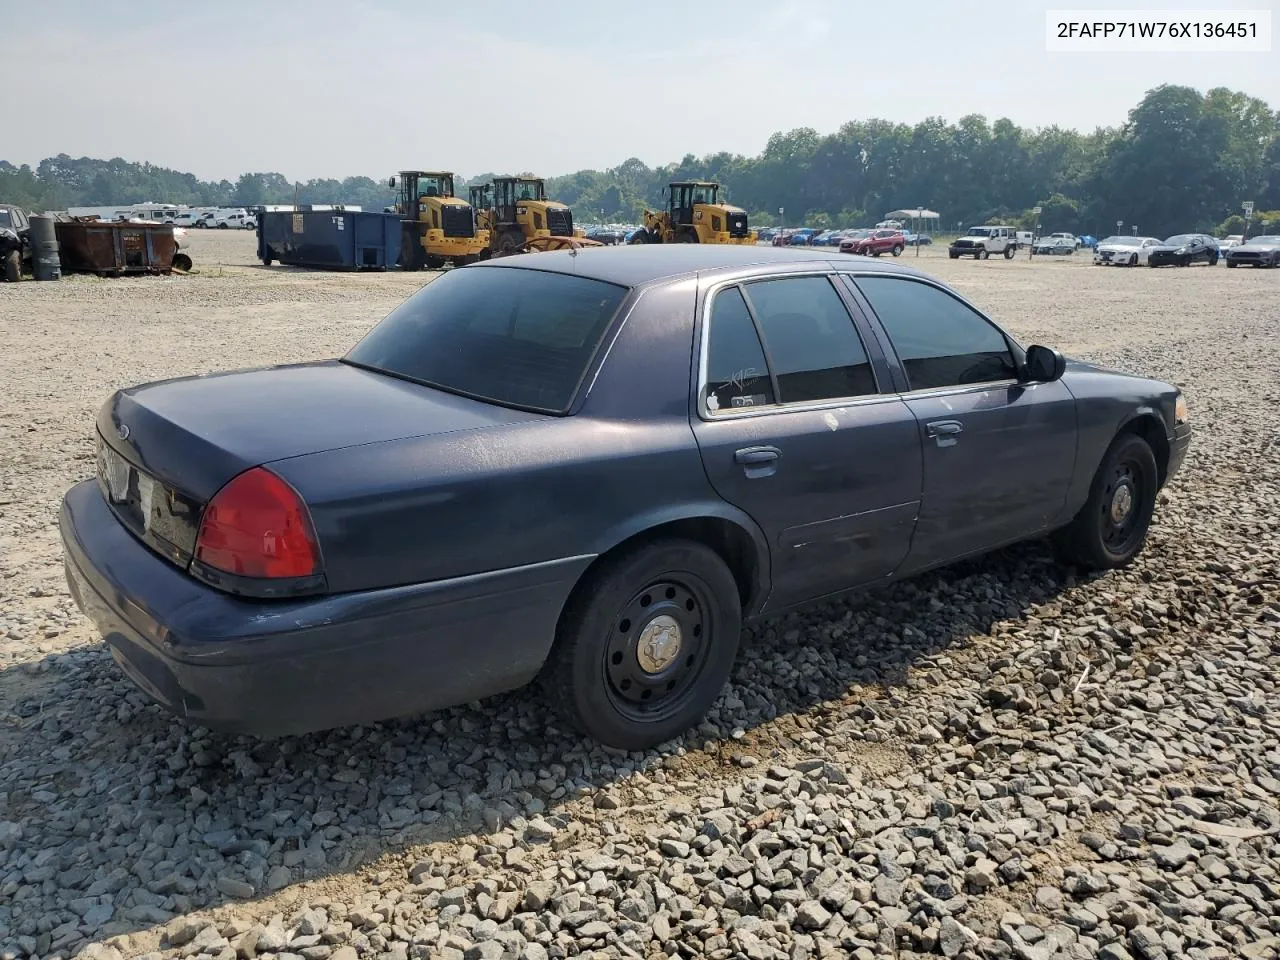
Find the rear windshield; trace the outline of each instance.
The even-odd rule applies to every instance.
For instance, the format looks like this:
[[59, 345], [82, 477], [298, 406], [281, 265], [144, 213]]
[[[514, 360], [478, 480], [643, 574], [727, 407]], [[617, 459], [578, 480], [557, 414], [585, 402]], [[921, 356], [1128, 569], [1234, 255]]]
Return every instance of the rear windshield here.
[[627, 290], [621, 286], [580, 277], [521, 268], [479, 267], [449, 271], [400, 305], [347, 354], [346, 361], [452, 392], [506, 405], [555, 413], [566, 411]]

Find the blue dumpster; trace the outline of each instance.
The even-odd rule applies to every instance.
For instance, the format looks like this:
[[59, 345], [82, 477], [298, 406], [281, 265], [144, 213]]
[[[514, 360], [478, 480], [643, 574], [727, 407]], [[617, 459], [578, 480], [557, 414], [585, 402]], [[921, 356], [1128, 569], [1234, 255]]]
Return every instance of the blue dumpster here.
[[397, 214], [331, 210], [307, 212], [262, 212], [259, 217], [257, 230], [259, 259], [268, 267], [274, 260], [284, 264], [335, 270], [383, 270], [396, 265], [400, 253], [401, 237], [400, 219]]

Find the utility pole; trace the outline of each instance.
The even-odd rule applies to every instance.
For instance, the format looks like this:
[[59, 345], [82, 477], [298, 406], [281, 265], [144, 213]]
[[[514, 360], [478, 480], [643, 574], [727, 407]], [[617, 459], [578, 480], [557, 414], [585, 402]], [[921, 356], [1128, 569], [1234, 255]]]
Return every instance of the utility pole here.
[[1042, 207], [1038, 205], [1032, 208], [1033, 220], [1033, 233], [1031, 241], [1029, 245], [1029, 260], [1033, 258], [1034, 254], [1034, 246], [1037, 238], [1038, 230], [1038, 223], [1039, 217], [1042, 211]]

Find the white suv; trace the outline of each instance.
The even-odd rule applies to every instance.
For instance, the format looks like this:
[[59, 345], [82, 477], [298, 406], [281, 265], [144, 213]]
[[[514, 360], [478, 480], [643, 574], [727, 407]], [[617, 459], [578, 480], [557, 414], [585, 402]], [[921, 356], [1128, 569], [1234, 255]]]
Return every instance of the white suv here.
[[1007, 259], [1012, 259], [1016, 253], [1018, 240], [1016, 227], [996, 225], [969, 227], [965, 236], [959, 237], [950, 244], [948, 252], [950, 259], [956, 259], [962, 255], [984, 260], [994, 254], [1001, 254]]

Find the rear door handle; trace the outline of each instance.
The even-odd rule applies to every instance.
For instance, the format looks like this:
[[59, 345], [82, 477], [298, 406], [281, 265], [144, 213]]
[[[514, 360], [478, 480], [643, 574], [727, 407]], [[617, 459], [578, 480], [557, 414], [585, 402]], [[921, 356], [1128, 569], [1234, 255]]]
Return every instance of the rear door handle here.
[[754, 479], [772, 476], [776, 471], [776, 466], [782, 452], [777, 448], [770, 446], [756, 446], [738, 449], [734, 454], [735, 462], [743, 467], [744, 474], [749, 479]]
[[938, 447], [945, 447], [953, 445], [957, 442], [957, 437], [963, 430], [963, 424], [955, 420], [932, 421], [926, 425], [927, 436], [936, 439]]

